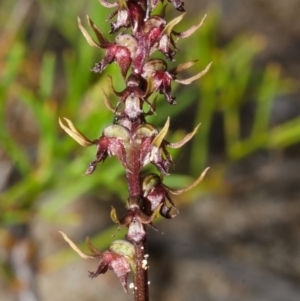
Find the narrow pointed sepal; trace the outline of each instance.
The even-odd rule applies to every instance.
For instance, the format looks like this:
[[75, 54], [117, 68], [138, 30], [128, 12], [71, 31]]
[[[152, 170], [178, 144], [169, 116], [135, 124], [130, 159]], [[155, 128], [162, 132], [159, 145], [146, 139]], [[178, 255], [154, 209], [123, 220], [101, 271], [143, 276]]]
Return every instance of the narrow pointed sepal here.
[[105, 91], [102, 88], [102, 91], [104, 99], [104, 103], [108, 110], [109, 110], [114, 113], [114, 114], [119, 115], [116, 111], [116, 109], [114, 108], [109, 100], [107, 95]]
[[172, 74], [176, 76], [179, 73], [189, 68], [195, 64], [198, 60], [194, 60], [192, 61], [180, 64], [170, 71], [170, 74]]
[[120, 222], [117, 216], [116, 209], [112, 206], [110, 214], [110, 216], [113, 222], [117, 224], [120, 224]]
[[78, 143], [82, 146], [86, 147], [94, 144], [98, 141], [93, 141], [89, 140], [86, 136], [81, 133], [69, 119], [65, 118], [63, 118], [66, 122], [68, 126], [64, 125], [61, 119], [59, 117], [59, 124], [64, 131]]
[[62, 236], [64, 239], [77, 254], [84, 259], [90, 259], [94, 258], [94, 256], [85, 254], [85, 253], [80, 250], [76, 245], [64, 232], [60, 231], [59, 232]]
[[167, 146], [173, 148], [179, 148], [185, 144], [190, 140], [191, 140], [193, 136], [197, 133], [199, 126], [200, 128], [200, 123], [199, 125], [195, 127], [195, 128], [192, 132], [188, 134], [181, 140], [175, 143], [168, 143]]
[[94, 23], [89, 17], [90, 16], [87, 16], [87, 20], [90, 27], [94, 32], [98, 40], [99, 44], [100, 47], [104, 47], [109, 44], [109, 42], [101, 31]]
[[182, 189], [172, 189], [166, 186], [165, 186], [168, 191], [169, 192], [174, 195], [178, 195], [183, 193], [193, 188], [199, 184], [204, 178], [206, 174], [209, 169], [209, 168], [210, 167], [206, 168], [198, 178], [198, 179], [191, 184], [187, 187]]
[[92, 38], [88, 32], [83, 26], [80, 18], [78, 16], [78, 26], [89, 45], [96, 48], [102, 48], [109, 43], [102, 33], [95, 25], [88, 16], [87, 16], [90, 27], [92, 28], [96, 35], [98, 40], [98, 42], [97, 42]]
[[170, 117], [168, 117], [166, 122], [164, 126], [161, 130], [156, 136], [153, 140], [152, 142], [152, 146], [154, 146], [158, 148], [161, 146], [162, 142], [168, 131], [170, 123]]
[[213, 62], [209, 63], [205, 69], [199, 73], [189, 78], [180, 80], [178, 79], [174, 80], [177, 82], [181, 84], [187, 85], [200, 78], [206, 74], [210, 68], [212, 63]]
[[183, 18], [186, 13], [184, 13], [170, 21], [165, 27], [162, 32], [162, 34], [168, 34], [166, 35], [170, 36], [173, 30], [174, 26], [178, 24]]
[[175, 35], [179, 38], [186, 38], [193, 34], [197, 29], [201, 27], [204, 22], [205, 18], [206, 20], [207, 15], [205, 15], [200, 22], [199, 22], [187, 30], [178, 34]]
[[74, 251], [81, 257], [85, 259], [89, 259], [100, 258], [100, 262], [95, 272], [89, 272], [89, 277], [94, 278], [101, 274], [105, 273], [109, 270], [113, 270], [116, 275], [121, 283], [123, 288], [126, 293], [127, 291], [127, 280], [129, 272], [131, 271], [135, 274], [136, 269], [134, 261], [135, 253], [134, 246], [128, 242], [120, 240], [113, 242], [110, 246], [109, 250], [101, 252], [91, 244], [89, 238], [86, 239], [87, 245], [93, 254], [94, 255], [88, 255], [81, 251], [71, 239], [63, 232], [59, 231], [59, 232]]

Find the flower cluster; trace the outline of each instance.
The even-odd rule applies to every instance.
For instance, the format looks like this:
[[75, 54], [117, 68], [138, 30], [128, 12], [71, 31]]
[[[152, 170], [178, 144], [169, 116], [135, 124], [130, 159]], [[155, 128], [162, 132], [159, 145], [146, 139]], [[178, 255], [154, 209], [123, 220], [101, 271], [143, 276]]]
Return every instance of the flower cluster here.
[[[156, 97], [150, 102], [150, 97], [157, 93], [162, 94], [169, 104], [175, 105], [176, 101], [171, 88], [173, 82], [186, 85], [201, 77], [208, 71], [210, 64], [201, 72], [187, 79], [177, 79], [178, 74], [194, 65], [196, 61], [187, 62], [169, 70], [167, 62], [163, 59], [151, 57], [158, 51], [163, 54], [167, 60], [173, 61], [175, 55], [178, 50], [177, 41], [188, 37], [201, 26], [205, 18], [184, 32], [176, 32], [174, 28], [183, 18], [185, 14], [183, 1], [177, 0], [168, 0], [177, 10], [184, 13], [168, 22], [164, 19], [166, 5], [163, 5], [160, 14], [153, 14], [154, 10], [162, 0], [119, 0], [115, 3], [99, 0], [104, 7], [115, 9], [106, 20], [116, 19], [111, 24], [110, 34], [114, 34], [114, 39], [108, 39], [88, 16], [87, 19], [88, 25], [94, 33], [94, 39], [78, 18], [78, 25], [84, 37], [91, 46], [105, 51], [103, 59], [92, 68], [92, 72], [102, 72], [107, 66], [113, 62], [117, 64], [123, 77], [125, 86], [124, 90], [119, 92], [115, 90], [112, 78], [109, 77], [109, 85], [114, 95], [118, 97], [118, 102], [114, 107], [103, 90], [104, 100], [107, 107], [115, 116], [113, 124], [104, 129], [101, 136], [93, 140], [88, 139], [68, 118], [59, 119], [60, 126], [83, 147], [96, 145], [96, 156], [88, 165], [85, 175], [89, 175], [94, 172], [98, 163], [104, 161], [107, 157], [116, 156], [126, 171], [129, 195], [127, 203], [127, 214], [122, 218], [118, 218], [115, 209], [111, 209], [111, 218], [115, 223], [128, 228], [127, 242], [114, 242], [108, 251], [102, 252], [95, 249], [88, 240], [88, 246], [94, 255], [87, 255], [81, 252], [71, 240], [62, 232], [65, 239], [78, 254], [84, 258], [100, 258], [101, 262], [95, 272], [88, 274], [93, 278], [109, 269], [113, 270], [120, 280], [125, 290], [128, 272], [132, 271], [134, 276], [139, 273], [140, 259], [136, 251], [136, 247], [144, 244], [146, 235], [145, 229], [148, 224], [155, 229], [153, 221], [158, 214], [167, 219], [173, 218], [179, 213], [169, 194], [179, 194], [197, 185], [204, 178], [207, 168], [196, 181], [185, 189], [175, 190], [163, 184], [163, 176], [169, 175], [169, 167], [174, 162], [167, 148], [179, 148], [191, 139], [197, 132], [199, 126], [177, 143], [168, 142], [165, 138], [171, 122], [168, 117], [162, 130], [146, 121], [147, 115], [155, 114], [156, 106]], [[151, 173], [142, 176], [142, 168], [149, 164], [155, 165], [159, 174]], [[144, 105], [148, 107], [148, 112], [144, 111]]]

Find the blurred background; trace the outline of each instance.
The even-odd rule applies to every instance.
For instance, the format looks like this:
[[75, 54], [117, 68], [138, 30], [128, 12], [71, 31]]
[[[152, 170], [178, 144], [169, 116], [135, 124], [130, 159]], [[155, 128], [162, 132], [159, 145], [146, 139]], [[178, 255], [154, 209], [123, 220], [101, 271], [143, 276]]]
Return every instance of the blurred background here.
[[[172, 131], [167, 136], [169, 141], [177, 141], [201, 122], [201, 126], [195, 138], [179, 151], [173, 152], [175, 167], [171, 176], [165, 179], [166, 184], [175, 188], [187, 186], [208, 166], [212, 167], [202, 184], [174, 200], [181, 212], [174, 220], [156, 222], [163, 234], [149, 230], [150, 278], [151, 300], [161, 301], [236, 300], [250, 301], [300, 300], [300, 260], [300, 84], [300, 0], [255, 0], [249, 1], [227, 0], [184, 1], [188, 14], [175, 30], [184, 30], [193, 25], [207, 13], [207, 18], [203, 26], [187, 40], [178, 41], [180, 51], [171, 67], [183, 62], [198, 59], [198, 63], [181, 77], [188, 77], [202, 70], [209, 62], [214, 61], [210, 71], [202, 78], [189, 86], [173, 86], [173, 92], [179, 105], [170, 107], [160, 95], [156, 116], [147, 119], [160, 127], [170, 115]], [[112, 10], [102, 8], [98, 1], [18, 0], [1, 0], [0, 5], [0, 271], [0, 301], [101, 300], [107, 298], [114, 300], [132, 300], [131, 292], [126, 296], [112, 271], [93, 280], [87, 278], [88, 270], [96, 269], [98, 261], [84, 261], [70, 250], [57, 231], [63, 230], [86, 251], [84, 240], [88, 235], [96, 247], [105, 250], [117, 228], [109, 218], [110, 207], [115, 206], [120, 215], [124, 214], [127, 188], [123, 170], [115, 158], [110, 158], [89, 177], [82, 176], [95, 154], [95, 148], [83, 149], [58, 127], [58, 116], [70, 118], [90, 140], [99, 137], [103, 129], [112, 123], [113, 117], [104, 105], [101, 88], [106, 91], [114, 104], [117, 100], [108, 89], [107, 74], [112, 74], [117, 91], [124, 88], [117, 66], [109, 66], [102, 75], [90, 73], [90, 69], [103, 58], [104, 52], [92, 48], [88, 45], [77, 27], [77, 15], [84, 21], [87, 13], [104, 33], [109, 32], [109, 23], [104, 20]], [[177, 15], [169, 4], [167, 11], [168, 21]], [[124, 237], [123, 230], [115, 237]]]

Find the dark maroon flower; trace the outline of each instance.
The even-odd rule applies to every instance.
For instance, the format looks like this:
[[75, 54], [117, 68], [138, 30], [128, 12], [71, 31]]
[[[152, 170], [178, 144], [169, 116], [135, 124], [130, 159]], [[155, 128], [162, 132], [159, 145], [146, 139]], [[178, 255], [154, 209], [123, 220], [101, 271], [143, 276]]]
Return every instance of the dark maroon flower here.
[[85, 259], [90, 259], [99, 258], [100, 262], [95, 272], [89, 272], [89, 277], [94, 278], [101, 274], [105, 273], [109, 270], [113, 270], [117, 276], [121, 283], [126, 293], [127, 291], [127, 281], [128, 275], [131, 270], [135, 274], [135, 268], [134, 257], [135, 255], [134, 246], [127, 241], [119, 240], [114, 241], [110, 246], [109, 250], [101, 252], [93, 246], [88, 238], [86, 239], [86, 243], [93, 255], [88, 255], [81, 251], [71, 239], [63, 232], [59, 231], [65, 240], [72, 248], [75, 252]]
[[169, 118], [160, 132], [152, 124], [142, 124], [136, 128], [133, 132], [121, 125], [114, 124], [105, 128], [100, 138], [93, 141], [91, 141], [82, 134], [69, 119], [64, 118], [68, 125], [69, 126], [64, 125], [60, 119], [59, 120], [61, 127], [74, 139], [83, 146], [97, 145], [96, 158], [89, 165], [84, 175], [89, 175], [94, 172], [98, 163], [105, 160], [109, 156], [116, 156], [118, 159], [128, 172], [132, 172], [128, 163], [127, 160], [130, 156], [130, 152], [138, 150], [139, 155], [138, 170], [150, 163], [154, 165], [163, 175], [168, 175], [168, 168], [171, 163], [172, 165], [172, 158], [167, 149], [167, 147], [174, 148], [178, 148], [180, 147], [190, 140], [197, 131], [199, 126], [196, 127], [193, 132], [186, 135], [183, 139], [176, 143], [170, 143], [164, 140], [169, 128]]
[[199, 125], [194, 129], [194, 131], [186, 135], [183, 139], [176, 143], [170, 143], [164, 139], [168, 131], [170, 122], [169, 117], [160, 132], [153, 126], [151, 124], [147, 124], [141, 125], [138, 129], [136, 133], [135, 139], [141, 139], [140, 148], [140, 154], [141, 152], [140, 160], [144, 166], [150, 163], [154, 165], [163, 175], [168, 175], [168, 168], [171, 163], [172, 165], [172, 158], [168, 151], [167, 152], [167, 147], [174, 148], [178, 148], [182, 146], [190, 140], [194, 136], [198, 129]]
[[[172, 37], [173, 31], [173, 27], [181, 21], [184, 15], [182, 15], [170, 21], [168, 25], [164, 18], [160, 16], [152, 16], [147, 19], [143, 27], [142, 32], [139, 36], [139, 45], [142, 41], [148, 47], [138, 47], [138, 51], [140, 50], [145, 52], [145, 57], [148, 58], [150, 54], [157, 50], [161, 51], [168, 59], [173, 60], [173, 56], [175, 55], [177, 48], [175, 43]], [[139, 58], [138, 54], [136, 57]]]
[[[149, 203], [150, 207], [150, 213], [156, 210], [159, 205], [160, 207], [160, 213], [163, 217], [168, 218], [174, 218], [179, 212], [176, 206], [173, 202], [168, 193], [167, 187], [162, 183], [162, 179], [157, 174], [151, 173], [143, 177], [142, 183], [143, 195]], [[177, 214], [170, 214], [173, 207]]]
[[150, 60], [144, 64], [142, 76], [146, 79], [147, 79], [151, 78], [153, 85], [153, 92], [159, 91], [160, 93], [164, 95], [167, 101], [171, 104], [176, 104], [175, 99], [175, 97], [172, 97], [171, 92], [171, 82], [175, 79], [174, 75], [167, 71], [167, 65], [164, 60], [158, 59], [152, 59]]
[[168, 0], [168, 2], [171, 2], [175, 8], [176, 9], [179, 11], [183, 12], [185, 11], [184, 6], [184, 2], [183, 2], [179, 0]]
[[94, 278], [101, 274], [102, 274], [106, 273], [108, 269], [109, 269], [113, 270], [119, 279], [126, 293], [127, 291], [127, 280], [128, 274], [130, 271], [130, 266], [129, 264], [123, 255], [120, 255], [116, 253], [108, 251], [104, 251], [106, 252], [101, 253], [98, 255], [101, 259], [101, 260], [96, 271], [94, 272], [89, 272], [89, 276], [90, 278]]
[[124, 147], [124, 143], [128, 142], [129, 138], [129, 131], [125, 128], [121, 126], [117, 125], [113, 125], [106, 128], [103, 132], [102, 136], [98, 139], [92, 141], [88, 139], [85, 135], [81, 133], [69, 119], [65, 118], [64, 119], [67, 124], [66, 126], [59, 118], [59, 123], [62, 128], [76, 141], [81, 145], [85, 147], [93, 145], [97, 145], [96, 159], [90, 163], [88, 168], [85, 173], [87, 175], [91, 174], [95, 170], [96, 166], [99, 162], [103, 161], [109, 156], [114, 155], [118, 157], [122, 164], [126, 167], [126, 155]]
[[117, 223], [119, 225], [119, 229], [124, 226], [128, 228], [128, 232], [126, 238], [133, 243], [141, 241], [146, 235], [145, 228], [144, 230], [144, 225], [150, 225], [154, 230], [158, 229], [153, 225], [152, 221], [155, 219], [159, 212], [161, 205], [159, 205], [148, 215], [142, 212], [139, 206], [143, 201], [140, 197], [131, 197], [128, 201], [128, 210], [125, 216], [121, 219], [118, 218], [116, 211], [114, 207], [112, 207], [110, 216], [113, 222]]
[[90, 18], [88, 18], [89, 25], [97, 36], [98, 43], [92, 38], [82, 25], [80, 19], [78, 19], [78, 23], [79, 27], [87, 41], [91, 46], [102, 49], [106, 49], [105, 55], [102, 61], [96, 64], [92, 71], [97, 72], [102, 72], [106, 68], [109, 63], [115, 62], [119, 65], [123, 78], [125, 78], [132, 61], [136, 54], [137, 46], [137, 42], [135, 38], [131, 35], [127, 34], [120, 34], [115, 37], [115, 42], [111, 43], [106, 39], [98, 27], [94, 24]]
[[142, 22], [145, 17], [145, 12], [146, 8], [145, 1], [127, 0], [120, 0], [112, 4], [104, 0], [98, 0], [103, 6], [108, 8], [117, 7], [117, 10], [110, 14], [106, 20], [110, 20], [117, 15], [117, 22], [111, 22], [111, 29], [110, 33], [114, 33], [121, 28], [127, 28], [131, 26], [133, 33], [139, 29]]
[[[144, 78], [136, 74], [131, 74], [128, 78], [126, 82], [126, 88], [122, 92], [118, 92], [114, 89], [111, 77], [109, 77], [110, 81], [110, 87], [112, 91], [115, 95], [119, 97], [119, 100], [117, 104], [115, 109], [113, 109], [114, 113], [118, 115], [118, 109], [121, 104], [124, 105], [122, 109], [122, 115], [128, 116], [127, 117], [132, 120], [136, 120], [139, 117], [143, 116], [144, 113], [142, 109], [143, 103], [146, 102], [150, 106], [150, 110], [153, 112], [152, 106], [147, 99], [148, 94], [152, 93], [148, 89], [150, 87], [147, 82]], [[109, 108], [113, 107], [109, 104], [108, 104]], [[106, 98], [106, 104], [107, 102], [107, 96]]]
[[[206, 17], [206, 14], [204, 17], [201, 21], [187, 30], [183, 32], [179, 33], [173, 30], [174, 26], [178, 24], [183, 18], [185, 14], [184, 12], [183, 14], [177, 17], [172, 20], [167, 24], [165, 26], [161, 34], [159, 41], [157, 41], [156, 48], [157, 49], [165, 55], [169, 60], [173, 61], [173, 58], [176, 53], [178, 49], [176, 43], [179, 38], [186, 38], [188, 37], [196, 31], [203, 23]], [[174, 40], [174, 37], [176, 37], [176, 40]]]
[[[163, 178], [153, 173], [148, 174], [143, 177], [142, 184], [143, 196], [148, 202], [147, 211], [153, 212], [159, 210], [160, 214], [164, 217], [169, 219], [175, 217], [179, 212], [176, 206], [173, 202], [169, 195], [169, 193], [174, 195], [178, 195], [191, 189], [200, 183], [203, 179], [205, 175], [209, 168], [206, 168], [198, 178], [191, 184], [187, 187], [182, 189], [173, 189], [163, 184]], [[177, 212], [174, 214], [170, 213], [173, 208]]]
[[95, 171], [96, 165], [100, 162], [105, 160], [109, 156], [116, 156], [125, 168], [127, 168], [126, 155], [126, 149], [128, 148], [130, 139], [130, 135], [129, 131], [125, 127], [118, 125], [112, 125], [104, 129], [102, 135], [97, 142], [97, 147], [96, 158], [90, 163], [84, 175], [89, 175]]
[[141, 73], [142, 68], [144, 63], [149, 57], [151, 53], [158, 49], [156, 46], [159, 42], [162, 36], [162, 32], [166, 25], [166, 21], [162, 17], [158, 16], [152, 16], [146, 20], [142, 29], [138, 32], [136, 36], [138, 41], [138, 45], [136, 55], [133, 61], [133, 71], [136, 73]]
[[[163, 53], [168, 59], [172, 61], [175, 54], [178, 49], [176, 43], [179, 38], [184, 38], [188, 37], [196, 30], [201, 26], [205, 18], [205, 16], [200, 22], [193, 26], [189, 29], [183, 32], [178, 33], [173, 30], [174, 26], [180, 22], [184, 16], [183, 14], [171, 20], [168, 24], [163, 17], [157, 15], [149, 17], [145, 22], [142, 28], [135, 35], [138, 41], [138, 45], [136, 54], [133, 60], [132, 66], [135, 73], [141, 73], [144, 64], [151, 54], [157, 50]], [[174, 37], [177, 37], [175, 42]]]
[[146, 79], [152, 81], [152, 92], [158, 91], [165, 96], [166, 100], [171, 104], [176, 104], [175, 98], [171, 94], [171, 85], [172, 81], [187, 85], [203, 76], [209, 69], [211, 64], [206, 67], [206, 69], [195, 75], [189, 78], [181, 80], [176, 78], [177, 74], [185, 70], [193, 65], [197, 60], [178, 65], [177, 67], [170, 71], [167, 70], [167, 66], [166, 62], [160, 59], [152, 59], [144, 64], [142, 76]]

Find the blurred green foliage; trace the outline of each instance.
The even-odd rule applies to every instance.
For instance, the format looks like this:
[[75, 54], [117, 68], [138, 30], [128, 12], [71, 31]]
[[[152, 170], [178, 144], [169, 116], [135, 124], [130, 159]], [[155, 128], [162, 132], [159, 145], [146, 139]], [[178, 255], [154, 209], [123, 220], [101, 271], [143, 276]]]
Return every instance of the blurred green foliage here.
[[[224, 134], [225, 152], [228, 162], [241, 159], [261, 149], [281, 149], [299, 142], [300, 119], [298, 118], [271, 128], [270, 120], [272, 105], [276, 97], [290, 93], [295, 89], [291, 80], [281, 78], [279, 65], [271, 63], [262, 69], [254, 68], [255, 59], [265, 46], [264, 37], [243, 35], [238, 36], [226, 45], [220, 48], [216, 46], [218, 31], [218, 12], [207, 19], [204, 26], [200, 29], [196, 38], [191, 41], [190, 49], [201, 58], [201, 65], [208, 61], [213, 61], [212, 69], [198, 82], [198, 93], [200, 101], [196, 105], [196, 111], [195, 124], [200, 121], [202, 125], [198, 135], [194, 138], [190, 166], [194, 174], [199, 167], [203, 168], [207, 164], [209, 153], [209, 136], [214, 115], [218, 112], [222, 114], [223, 123], [222, 130]], [[242, 127], [243, 123], [241, 112], [247, 105], [255, 108], [253, 119], [249, 133], [246, 137], [242, 137]], [[188, 51], [184, 51], [185, 55], [190, 55]]]
[[[94, 158], [95, 148], [82, 149], [58, 127], [58, 116], [70, 118], [86, 136], [92, 139], [99, 137], [103, 129], [112, 123], [113, 115], [104, 105], [101, 88], [105, 89], [111, 99], [116, 100], [107, 89], [107, 74], [112, 74], [117, 91], [124, 87], [117, 66], [110, 66], [102, 75], [94, 75], [88, 70], [104, 55], [88, 45], [77, 29], [76, 15], [84, 16], [87, 11], [96, 24], [107, 33], [110, 24], [103, 22], [108, 13], [97, 1], [77, 1], [70, 3], [63, 1], [15, 1], [5, 0], [0, 3], [1, 18], [0, 77], [0, 144], [4, 158], [10, 162], [19, 175], [19, 179], [12, 184], [8, 183], [0, 198], [0, 222], [4, 229], [9, 225], [30, 222], [34, 215], [52, 222], [65, 223], [76, 222], [77, 217], [61, 210], [68, 204], [89, 193], [98, 194], [101, 200], [109, 199], [114, 195], [124, 202], [127, 196], [127, 187], [123, 170], [116, 160], [109, 159], [105, 164], [100, 164], [92, 176], [82, 177], [88, 163]], [[201, 121], [201, 127], [191, 143], [191, 155], [188, 159], [190, 174], [199, 174], [207, 164], [209, 157], [209, 138], [214, 116], [218, 112], [222, 112], [225, 149], [224, 167], [230, 162], [243, 158], [260, 149], [273, 149], [282, 148], [300, 142], [300, 118], [270, 128], [270, 117], [273, 101], [279, 94], [288, 93], [293, 89], [289, 81], [281, 78], [279, 65], [271, 64], [260, 70], [254, 69], [254, 59], [263, 48], [264, 40], [259, 37], [239, 36], [227, 45], [219, 47], [217, 41], [219, 15], [211, 13], [201, 28], [189, 40], [188, 45], [179, 42], [182, 52], [178, 54], [178, 61], [187, 61], [199, 58], [199, 63], [189, 71], [196, 73], [212, 61], [212, 68], [203, 78], [187, 87], [174, 85], [173, 94], [177, 97], [178, 105], [171, 108], [160, 96], [156, 116], [149, 117], [149, 121], [157, 125], [163, 124], [168, 116], [174, 117], [187, 110], [192, 112], [194, 127]], [[255, 112], [250, 132], [245, 138], [241, 134], [241, 107], [253, 101]], [[178, 187], [191, 182], [191, 176], [175, 175], [165, 180], [168, 185]], [[193, 201], [195, 196], [207, 189], [217, 189], [209, 184], [209, 175], [208, 182], [184, 197], [186, 203]], [[110, 242], [107, 232], [112, 233], [114, 227], [95, 237], [94, 242], [103, 247]], [[68, 251], [47, 260], [52, 267], [66, 262], [64, 256], [72, 251]], [[182, 123], [182, 129], [175, 131], [168, 136], [170, 141], [176, 141], [188, 131]], [[19, 107], [16, 119], [20, 118], [18, 129], [8, 117]], [[216, 168], [212, 173], [215, 179], [222, 181], [220, 169]], [[28, 132], [27, 127], [34, 128], [32, 136], [24, 139]], [[25, 123], [23, 119], [24, 115], [29, 116]], [[182, 24], [186, 28], [192, 24]]]

